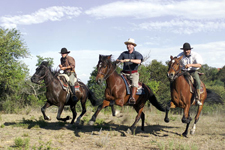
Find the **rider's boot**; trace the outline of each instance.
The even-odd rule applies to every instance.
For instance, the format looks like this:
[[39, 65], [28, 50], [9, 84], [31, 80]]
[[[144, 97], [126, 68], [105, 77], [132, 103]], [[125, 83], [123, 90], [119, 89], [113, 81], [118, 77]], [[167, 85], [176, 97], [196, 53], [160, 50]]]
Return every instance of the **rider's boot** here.
[[202, 105], [200, 97], [200, 89], [197, 89], [197, 103], [198, 105]]
[[131, 91], [130, 97], [128, 103], [129, 104], [135, 104], [136, 103], [135, 96], [137, 91], [137, 87], [132, 86], [131, 89], [132, 93]]
[[75, 87], [74, 86], [70, 86], [71, 90], [73, 94], [72, 96], [72, 100], [73, 102], [77, 102], [78, 100], [75, 94]]

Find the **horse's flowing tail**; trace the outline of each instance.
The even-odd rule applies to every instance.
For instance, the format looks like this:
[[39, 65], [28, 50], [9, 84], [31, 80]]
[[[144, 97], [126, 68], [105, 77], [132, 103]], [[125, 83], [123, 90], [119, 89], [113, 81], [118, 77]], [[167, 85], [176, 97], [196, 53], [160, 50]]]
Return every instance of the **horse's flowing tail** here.
[[164, 107], [163, 109], [163, 107], [157, 100], [157, 99], [154, 94], [150, 88], [151, 87], [147, 87], [150, 95], [149, 98], [150, 103], [154, 106], [159, 110], [163, 112], [165, 112], [166, 111]]
[[93, 92], [89, 89], [88, 90], [88, 95], [87, 93], [88, 97], [88, 98], [91, 102], [93, 106], [96, 106], [100, 104], [99, 100], [98, 100]]

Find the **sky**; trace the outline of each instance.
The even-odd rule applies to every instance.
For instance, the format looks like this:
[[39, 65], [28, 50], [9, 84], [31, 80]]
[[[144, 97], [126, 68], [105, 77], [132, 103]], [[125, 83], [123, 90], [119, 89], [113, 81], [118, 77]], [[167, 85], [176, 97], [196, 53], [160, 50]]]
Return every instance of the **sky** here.
[[54, 69], [57, 69], [60, 62], [60, 52], [63, 47], [67, 48], [70, 52], [70, 56], [74, 57], [76, 64], [76, 71], [79, 79], [86, 84], [89, 79], [91, 73], [98, 62], [99, 54], [106, 55], [112, 54], [115, 61], [120, 53], [127, 50], [124, 43], [129, 38], [133, 38], [138, 46], [134, 49], [139, 52], [144, 56], [151, 56], [144, 64], [148, 64], [155, 59], [163, 63], [169, 60], [171, 55], [176, 56], [181, 52], [181, 48], [185, 42], [189, 42], [193, 48], [192, 50], [198, 53], [203, 57], [204, 63], [211, 67], [222, 68], [225, 64], [225, 0], [129, 0], [36, 0], [0, 0], [0, 27], [10, 29], [15, 28], [21, 32], [21, 36], [31, 55], [29, 58], [22, 59], [29, 69], [32, 76], [35, 72], [37, 60], [37, 55], [41, 56], [45, 58], [49, 57], [54, 59]]

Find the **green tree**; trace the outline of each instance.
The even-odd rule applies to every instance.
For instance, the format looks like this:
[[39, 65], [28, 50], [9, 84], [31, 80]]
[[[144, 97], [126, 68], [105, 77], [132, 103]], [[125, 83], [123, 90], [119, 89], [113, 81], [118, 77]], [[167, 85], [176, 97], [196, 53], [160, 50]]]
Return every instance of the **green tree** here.
[[0, 80], [0, 106], [1, 110], [3, 105], [8, 99], [13, 99], [17, 100], [18, 104], [20, 103], [23, 98], [18, 93], [22, 88], [24, 81], [28, 74], [28, 69], [26, 65], [21, 61], [22, 58], [26, 58], [30, 56], [30, 54], [22, 38], [21, 37], [20, 32], [14, 29], [11, 30], [5, 29], [0, 28]]
[[36, 57], [38, 58], [36, 66], [38, 66], [44, 61], [48, 61], [49, 62], [49, 66], [52, 67], [53, 67], [54, 63], [54, 59], [50, 57], [45, 57], [47, 58], [37, 55]]

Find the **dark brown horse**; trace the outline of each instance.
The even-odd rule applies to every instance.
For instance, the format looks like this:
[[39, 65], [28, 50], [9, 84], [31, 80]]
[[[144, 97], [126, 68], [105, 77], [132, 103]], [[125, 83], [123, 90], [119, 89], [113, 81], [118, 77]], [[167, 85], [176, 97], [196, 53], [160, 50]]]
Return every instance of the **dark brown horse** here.
[[[173, 108], [178, 107], [183, 108], [183, 115], [182, 122], [187, 124], [186, 126], [186, 130], [184, 131], [182, 135], [187, 137], [189, 125], [192, 119], [190, 116], [189, 111], [191, 105], [196, 105], [196, 101], [195, 100], [196, 96], [190, 90], [190, 86], [184, 75], [186, 73], [181, 71], [180, 61], [182, 58], [182, 56], [178, 58], [176, 57], [173, 58], [171, 55], [171, 61], [169, 62], [169, 66], [167, 74], [169, 79], [171, 82], [171, 101], [167, 107], [166, 111], [165, 122], [169, 122], [168, 113], [170, 108]], [[192, 129], [190, 133], [193, 134], [194, 134], [196, 127], [196, 123], [198, 122], [199, 118], [199, 116], [203, 107], [203, 105], [199, 106], [198, 105], [198, 110], [196, 115], [195, 117], [195, 121]], [[207, 94], [206, 89], [204, 83], [201, 82], [202, 90], [200, 97], [201, 99], [202, 104], [204, 104], [205, 98], [206, 100]]]
[[[102, 104], [97, 108], [97, 110], [89, 122], [90, 126], [91, 125], [95, 122], [97, 116], [102, 109], [108, 106], [116, 104], [117, 105], [122, 107], [127, 104], [128, 100], [130, 96], [126, 94], [126, 87], [124, 81], [121, 76], [115, 71], [116, 69], [116, 62], [111, 63], [111, 55], [107, 56], [103, 56], [101, 55], [100, 54], [99, 59], [97, 66], [97, 73], [96, 80], [99, 84], [106, 80], [105, 99], [104, 99]], [[136, 117], [135, 121], [131, 127], [131, 132], [134, 133], [134, 129], [136, 124], [140, 119], [141, 117], [142, 121], [142, 125], [141, 130], [145, 131], [144, 130], [145, 113], [144, 115], [143, 110], [143, 109], [146, 102], [148, 100], [158, 109], [161, 111], [165, 112], [164, 108], [159, 104], [155, 96], [152, 91], [149, 87], [142, 83], [142, 87], [144, 88], [145, 95], [136, 95], [135, 97], [136, 101], [137, 99], [136, 104], [130, 104], [136, 111], [138, 113]]]
[[[31, 81], [34, 83], [40, 84], [41, 79], [42, 81], [43, 79], [46, 87], [46, 95], [47, 101], [43, 107], [41, 109], [42, 112], [45, 120], [50, 120], [50, 117], [46, 116], [45, 111], [46, 109], [52, 105], [58, 106], [58, 110], [57, 119], [58, 120], [66, 121], [70, 119], [69, 115], [65, 118], [60, 118], [62, 112], [65, 105], [70, 105], [71, 110], [73, 114], [73, 117], [71, 123], [72, 125], [77, 115], [75, 107], [77, 103], [72, 101], [70, 93], [68, 96], [66, 89], [65, 91], [62, 86], [62, 85], [57, 77], [57, 71], [53, 72], [50, 67], [46, 67], [48, 66], [48, 62], [42, 62], [39, 67], [36, 68], [36, 70], [35, 74], [31, 77]], [[87, 100], [87, 97], [91, 102], [93, 106], [98, 105], [97, 103], [98, 101], [95, 96], [93, 92], [89, 90], [85, 84], [79, 81], [79, 86], [80, 84], [79, 90], [76, 90], [76, 96], [81, 102], [82, 108], [82, 112], [78, 118], [77, 119], [76, 123], [79, 123], [81, 118], [86, 112], [86, 108], [85, 104]]]

